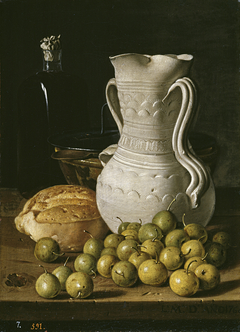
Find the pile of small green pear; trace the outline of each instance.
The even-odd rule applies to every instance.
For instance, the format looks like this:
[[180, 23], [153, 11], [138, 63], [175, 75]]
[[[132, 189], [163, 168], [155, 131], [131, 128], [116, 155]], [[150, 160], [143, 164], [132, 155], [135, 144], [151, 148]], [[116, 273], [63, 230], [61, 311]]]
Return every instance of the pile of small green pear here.
[[[170, 289], [179, 296], [188, 297], [193, 295], [199, 290], [210, 290], [216, 288], [220, 282], [220, 269], [227, 259], [227, 251], [230, 246], [231, 241], [229, 233], [222, 231], [216, 232], [211, 240], [205, 227], [199, 224], [193, 223], [185, 224], [184, 215], [180, 227], [174, 215], [170, 210], [173, 201], [166, 210], [158, 212], [150, 223], [134, 222], [120, 222], [117, 233], [108, 233], [104, 240], [95, 238], [87, 231], [89, 238], [84, 245], [83, 252], [79, 253], [74, 261], [74, 272], [65, 264], [56, 268], [52, 273], [46, 271], [36, 280], [36, 290], [40, 296], [47, 298], [55, 297], [64, 289], [73, 299], [89, 297], [93, 292], [94, 284], [93, 280], [97, 273], [103, 277], [112, 279], [115, 284], [122, 287], [131, 287], [139, 280], [145, 284], [153, 286], [164, 286], [168, 279]], [[36, 258], [42, 261], [49, 262], [56, 260], [60, 254], [60, 250], [56, 241], [50, 238], [43, 238], [36, 243], [34, 254]], [[43, 247], [47, 248], [45, 253]], [[45, 246], [48, 240], [49, 245]]]
[[[44, 272], [38, 277], [35, 284], [35, 288], [38, 294], [42, 297], [48, 299], [56, 297], [61, 291], [66, 291], [71, 297], [76, 299], [81, 298], [85, 298], [91, 295], [93, 291], [93, 281], [89, 274], [80, 272], [78, 273], [73, 271], [67, 264], [69, 257], [67, 257], [64, 264], [56, 267], [52, 273], [46, 270], [44, 266], [38, 265], [43, 268]], [[57, 241], [52, 238], [48, 237], [43, 237], [38, 240], [35, 245], [34, 252], [34, 256], [40, 261], [45, 263], [49, 263], [53, 262], [60, 256], [64, 255], [64, 253], [61, 253], [60, 247]]]

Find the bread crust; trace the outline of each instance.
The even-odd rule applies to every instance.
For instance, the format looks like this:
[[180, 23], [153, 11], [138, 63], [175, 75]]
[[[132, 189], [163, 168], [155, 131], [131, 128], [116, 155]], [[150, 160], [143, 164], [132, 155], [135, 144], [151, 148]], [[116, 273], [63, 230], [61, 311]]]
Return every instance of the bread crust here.
[[27, 201], [19, 215], [15, 219], [15, 225], [19, 232], [29, 235], [34, 241], [38, 241], [41, 237], [49, 237], [53, 238], [58, 242], [60, 247], [63, 252], [78, 252], [82, 251], [83, 247], [90, 235], [84, 232], [84, 229], [91, 233], [93, 237], [104, 238], [109, 229], [101, 217], [98, 210], [96, 202], [96, 194], [92, 189], [74, 185], [57, 185], [42, 190]]

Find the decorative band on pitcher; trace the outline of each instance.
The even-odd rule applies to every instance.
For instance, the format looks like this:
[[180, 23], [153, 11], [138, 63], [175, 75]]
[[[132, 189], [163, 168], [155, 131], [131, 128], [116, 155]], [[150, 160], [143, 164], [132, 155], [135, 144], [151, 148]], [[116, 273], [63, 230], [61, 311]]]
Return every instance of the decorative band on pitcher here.
[[160, 81], [156, 82], [148, 81], [117, 81], [117, 85], [118, 91], [123, 91], [123, 92], [131, 90], [132, 91], [148, 91], [160, 93], [166, 92], [173, 82], [172, 81], [166, 82], [168, 81]]
[[157, 124], [164, 128], [169, 126], [173, 127], [176, 121], [181, 105], [181, 95], [178, 91], [174, 91], [169, 98], [167, 103], [162, 103], [163, 96], [156, 93], [138, 92], [129, 91], [125, 92], [120, 91], [122, 92], [118, 92], [118, 96], [122, 115], [125, 117], [125, 121], [130, 121], [134, 123], [133, 119], [137, 119], [142, 123], [152, 123], [153, 125]]
[[171, 139], [154, 140], [144, 139], [132, 137], [122, 134], [122, 135], [118, 143], [118, 145], [124, 148], [129, 149], [136, 152], [140, 152], [144, 153], [145, 152], [160, 153], [164, 153], [172, 150]]

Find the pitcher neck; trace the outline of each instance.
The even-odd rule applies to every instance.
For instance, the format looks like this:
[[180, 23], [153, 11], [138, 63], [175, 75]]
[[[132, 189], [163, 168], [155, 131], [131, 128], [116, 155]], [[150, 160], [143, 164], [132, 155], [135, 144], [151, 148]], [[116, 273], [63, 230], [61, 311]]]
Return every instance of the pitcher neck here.
[[165, 169], [170, 166], [175, 167], [179, 166], [179, 164], [176, 159], [174, 155], [173, 151], [164, 152], [160, 153], [150, 153], [150, 151], [146, 152], [147, 151], [138, 151], [134, 149], [131, 150], [127, 149], [120, 144], [119, 143], [117, 149], [115, 152], [113, 158], [121, 163], [128, 165], [134, 165], [138, 167], [149, 169], [155, 169], [157, 170], [161, 169]]
[[173, 152], [172, 145], [172, 136], [174, 128], [174, 124], [165, 128], [158, 125], [153, 126], [151, 125], [142, 125], [125, 122], [121, 136], [118, 144], [122, 149], [134, 152], [138, 154], [146, 155], [159, 155], [171, 153]]

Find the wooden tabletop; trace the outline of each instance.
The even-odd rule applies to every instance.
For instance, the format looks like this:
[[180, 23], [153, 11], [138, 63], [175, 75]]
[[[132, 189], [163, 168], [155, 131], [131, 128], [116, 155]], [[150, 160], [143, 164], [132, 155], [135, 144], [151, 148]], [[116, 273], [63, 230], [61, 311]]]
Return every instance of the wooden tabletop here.
[[[219, 230], [226, 230], [231, 234], [233, 242], [238, 248], [229, 248], [227, 261], [220, 270], [221, 282], [216, 289], [209, 291], [198, 291], [192, 298], [182, 298], [173, 293], [167, 283], [160, 287], [154, 287], [142, 284], [139, 280], [133, 287], [123, 288], [114, 284], [112, 280], [97, 276], [94, 280], [94, 292], [89, 298], [80, 300], [72, 299], [66, 292], [62, 292], [54, 299], [44, 299], [35, 292], [35, 282], [39, 275], [43, 273], [43, 269], [39, 266], [40, 262], [35, 258], [33, 252], [35, 244], [29, 237], [17, 231], [14, 222], [14, 218], [25, 202], [15, 191], [1, 190], [1, 199], [3, 203], [1, 209], [0, 242], [1, 246], [0, 257], [1, 266], [0, 277], [0, 320], [8, 320], [17, 319], [18, 321], [25, 320], [39, 321], [44, 320], [58, 321], [87, 320], [120, 320], [131, 319], [138, 320], [145, 319], [150, 320], [199, 319], [240, 319], [240, 252], [239, 248], [240, 216], [235, 208], [231, 215], [228, 208], [224, 212], [223, 204], [219, 205], [213, 218], [209, 224], [208, 229], [210, 233]], [[22, 286], [9, 285], [9, 276], [15, 274], [19, 275], [26, 283]], [[66, 257], [60, 257], [53, 263], [46, 263], [42, 265], [50, 272], [65, 261]], [[73, 268], [73, 262], [78, 253], [71, 253], [68, 266]], [[236, 188], [235, 193], [240, 193]]]

